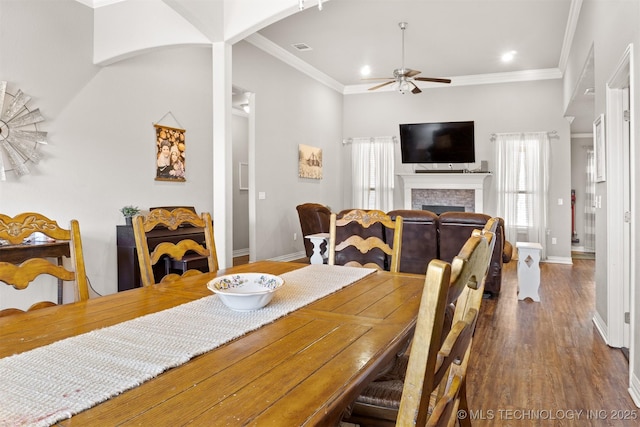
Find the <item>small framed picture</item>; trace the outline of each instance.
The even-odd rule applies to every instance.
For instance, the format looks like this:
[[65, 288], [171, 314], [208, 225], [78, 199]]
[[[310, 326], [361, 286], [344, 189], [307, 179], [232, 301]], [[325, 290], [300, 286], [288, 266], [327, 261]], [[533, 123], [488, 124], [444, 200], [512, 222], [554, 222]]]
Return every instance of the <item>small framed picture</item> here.
[[594, 122], [593, 127], [594, 148], [595, 166], [595, 182], [602, 182], [606, 181], [606, 156], [605, 123], [605, 115], [601, 114]]
[[155, 143], [156, 153], [156, 174], [155, 181], [186, 181], [186, 153], [185, 130], [159, 125], [154, 125], [156, 132], [156, 139]]
[[299, 177], [302, 178], [318, 179], [318, 180], [322, 179], [323, 167], [322, 160], [323, 160], [321, 148], [309, 146], [303, 144], [299, 144], [298, 155]]
[[248, 163], [244, 162], [239, 162], [239, 190], [247, 190], [249, 189], [248, 178]]

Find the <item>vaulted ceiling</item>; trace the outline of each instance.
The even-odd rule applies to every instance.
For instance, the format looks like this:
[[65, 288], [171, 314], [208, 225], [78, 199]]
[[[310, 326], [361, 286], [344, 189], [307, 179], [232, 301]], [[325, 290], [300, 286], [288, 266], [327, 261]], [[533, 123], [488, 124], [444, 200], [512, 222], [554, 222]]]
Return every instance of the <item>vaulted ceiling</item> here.
[[[452, 85], [460, 85], [534, 79], [560, 78], [564, 71], [576, 16], [576, 0], [332, 0], [323, 4], [322, 11], [311, 1], [303, 10], [258, 31], [258, 44], [272, 43], [290, 55], [319, 71], [338, 84], [345, 86], [345, 93], [364, 91], [385, 80], [365, 81], [360, 73], [362, 66], [368, 66], [371, 71], [370, 77], [392, 77], [394, 69], [404, 66], [421, 72], [420, 77], [443, 77], [452, 79]], [[586, 73], [570, 104], [569, 113], [576, 118], [572, 124], [572, 133], [591, 132], [593, 97], [584, 90], [592, 85], [593, 76]], [[399, 22], [407, 22], [403, 65], [402, 34]], [[501, 55], [515, 51], [512, 62], [504, 62]], [[423, 89], [439, 84], [417, 83]], [[381, 90], [392, 90], [391, 84]]]
[[[419, 77], [450, 78], [451, 86], [562, 78], [582, 0], [271, 0], [267, 3], [241, 2], [237, 0], [161, 0], [212, 41], [228, 40], [233, 43], [246, 36], [247, 41], [279, 57], [343, 93], [362, 93], [385, 80], [364, 80], [360, 70], [366, 66], [371, 70], [368, 77], [392, 78], [394, 70], [404, 67], [420, 71]], [[572, 133], [590, 132], [593, 119], [593, 96], [586, 90], [593, 86], [593, 73], [586, 70], [574, 94], [566, 114], [575, 118], [571, 125]], [[245, 24], [255, 13], [253, 29], [232, 32], [233, 22], [223, 21], [231, 16]], [[94, 7], [135, 0], [77, 0]], [[416, 82], [423, 91], [440, 83]], [[406, 22], [403, 51], [400, 22]], [[501, 60], [504, 53], [512, 53], [513, 59], [507, 62]], [[391, 84], [378, 90], [393, 90]], [[276, 11], [269, 17], [269, 7]], [[423, 94], [405, 96], [427, 96]]]

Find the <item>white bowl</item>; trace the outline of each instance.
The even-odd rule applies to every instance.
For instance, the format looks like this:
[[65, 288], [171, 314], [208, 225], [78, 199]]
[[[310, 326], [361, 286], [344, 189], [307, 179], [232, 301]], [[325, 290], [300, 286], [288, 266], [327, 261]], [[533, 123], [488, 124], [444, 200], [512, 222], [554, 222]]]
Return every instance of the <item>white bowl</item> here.
[[275, 292], [284, 284], [284, 280], [278, 276], [262, 273], [242, 273], [230, 275], [222, 276], [212, 280], [207, 284], [207, 288], [218, 295], [224, 304], [234, 311], [250, 311], [259, 309], [267, 305], [271, 300]]

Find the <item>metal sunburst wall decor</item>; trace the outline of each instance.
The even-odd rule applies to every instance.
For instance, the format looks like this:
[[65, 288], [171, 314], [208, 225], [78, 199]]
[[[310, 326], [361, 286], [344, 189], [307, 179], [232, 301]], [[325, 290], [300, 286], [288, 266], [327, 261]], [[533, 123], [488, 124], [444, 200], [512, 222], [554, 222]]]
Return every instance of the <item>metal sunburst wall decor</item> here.
[[30, 171], [27, 165], [28, 161], [36, 163], [41, 159], [37, 149], [39, 144], [47, 144], [47, 133], [38, 130], [36, 124], [45, 121], [38, 108], [31, 110], [25, 105], [30, 101], [31, 97], [18, 90], [14, 96], [6, 91], [7, 81], [0, 81], [0, 181], [6, 181], [6, 172], [12, 171], [18, 176], [27, 175]]

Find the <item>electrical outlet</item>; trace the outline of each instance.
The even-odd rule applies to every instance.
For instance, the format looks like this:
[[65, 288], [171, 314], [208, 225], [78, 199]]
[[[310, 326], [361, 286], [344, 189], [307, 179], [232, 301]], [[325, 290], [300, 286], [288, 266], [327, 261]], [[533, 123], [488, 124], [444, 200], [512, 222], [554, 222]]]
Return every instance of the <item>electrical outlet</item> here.
[[552, 236], [551, 242], [553, 245], [557, 244], [557, 238], [553, 237]]
[[560, 198], [558, 200], [558, 205], [563, 205], [563, 200], [564, 199]]
[[297, 239], [297, 233], [293, 233], [293, 240], [296, 241]]

